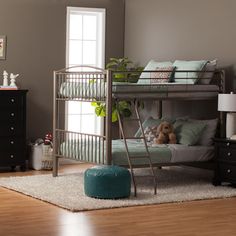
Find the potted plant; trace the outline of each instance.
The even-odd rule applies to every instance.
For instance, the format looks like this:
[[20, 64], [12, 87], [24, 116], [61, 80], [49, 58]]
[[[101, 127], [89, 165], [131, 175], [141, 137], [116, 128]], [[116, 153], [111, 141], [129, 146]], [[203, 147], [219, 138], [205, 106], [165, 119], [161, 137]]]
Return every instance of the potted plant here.
[[137, 83], [138, 80], [140, 75], [144, 68], [139, 66], [135, 66], [133, 62], [126, 57], [122, 58], [110, 58], [110, 60], [106, 66], [106, 69], [108, 69], [116, 72], [114, 73], [113, 74], [113, 81], [118, 82], [122, 82]]
[[[126, 57], [122, 58], [110, 58], [110, 60], [106, 66], [106, 70], [107, 69], [114, 71], [113, 76], [113, 81], [116, 82], [120, 82], [137, 83], [138, 80], [141, 73], [143, 69], [143, 67], [137, 66], [134, 65], [133, 62]], [[128, 101], [120, 101], [119, 100], [118, 105], [114, 104], [112, 106], [112, 122], [116, 122], [118, 119], [117, 113], [119, 112], [121, 116], [128, 117], [132, 116], [131, 107], [131, 103]], [[95, 112], [97, 116], [105, 117], [106, 115], [106, 105], [105, 103], [97, 102], [93, 102], [91, 103], [95, 108]]]

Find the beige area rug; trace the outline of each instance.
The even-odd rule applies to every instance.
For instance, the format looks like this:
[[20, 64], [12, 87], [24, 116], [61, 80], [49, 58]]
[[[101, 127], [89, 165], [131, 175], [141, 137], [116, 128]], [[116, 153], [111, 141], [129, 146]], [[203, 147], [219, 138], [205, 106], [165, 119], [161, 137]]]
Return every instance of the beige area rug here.
[[138, 196], [135, 198], [132, 193], [130, 198], [126, 199], [112, 200], [108, 200], [96, 199], [88, 197], [84, 194], [83, 185], [83, 171], [73, 174], [60, 175], [59, 177], [54, 178], [50, 175], [44, 175], [20, 177], [16, 177], [0, 178], [0, 186], [5, 187], [30, 196], [53, 204], [71, 211], [79, 211], [100, 209], [132, 206], [139, 205], [158, 204], [172, 202], [179, 202], [204, 199], [224, 198], [236, 196], [236, 188], [221, 186], [216, 187], [211, 184], [212, 172], [206, 171], [201, 171], [191, 168], [172, 167], [159, 170], [157, 170], [158, 184], [157, 195], [153, 195], [153, 184], [152, 179], [141, 177], [147, 174], [147, 170], [138, 170], [140, 177], [137, 178], [138, 188]]

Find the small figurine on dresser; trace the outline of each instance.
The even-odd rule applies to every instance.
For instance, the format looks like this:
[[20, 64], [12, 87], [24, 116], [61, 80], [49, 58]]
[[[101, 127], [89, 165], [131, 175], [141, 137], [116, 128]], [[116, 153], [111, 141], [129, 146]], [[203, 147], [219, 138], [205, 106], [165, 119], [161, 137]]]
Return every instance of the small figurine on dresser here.
[[10, 86], [13, 87], [17, 87], [15, 81], [16, 83], [16, 79], [19, 75], [20, 74], [15, 74], [15, 76], [12, 72], [10, 75]]
[[5, 69], [3, 72], [3, 86], [8, 86], [8, 73]]
[[4, 85], [0, 86], [0, 90], [17, 90], [18, 88], [16, 84], [16, 79], [19, 75], [20, 74], [15, 74], [15, 76], [12, 72], [10, 75], [10, 86], [8, 83], [8, 75], [9, 75], [7, 71], [5, 69], [3, 72], [3, 84]]

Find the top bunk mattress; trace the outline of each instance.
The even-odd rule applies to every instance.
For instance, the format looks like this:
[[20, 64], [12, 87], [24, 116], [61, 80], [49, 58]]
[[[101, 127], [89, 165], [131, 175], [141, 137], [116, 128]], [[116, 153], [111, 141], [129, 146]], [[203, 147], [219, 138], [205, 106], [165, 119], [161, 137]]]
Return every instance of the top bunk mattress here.
[[[161, 99], [190, 97], [192, 98], [196, 97], [197, 98], [201, 97], [206, 98], [212, 98], [217, 96], [219, 92], [219, 86], [215, 85], [208, 85], [188, 84], [172, 83], [150, 84], [119, 83], [113, 83], [112, 87], [112, 91], [113, 97], [118, 98], [132, 99], [135, 98], [161, 98]], [[69, 82], [65, 82], [60, 85], [58, 96], [62, 98], [67, 98], [71, 99], [76, 98], [102, 100], [106, 97], [106, 84], [102, 83]]]

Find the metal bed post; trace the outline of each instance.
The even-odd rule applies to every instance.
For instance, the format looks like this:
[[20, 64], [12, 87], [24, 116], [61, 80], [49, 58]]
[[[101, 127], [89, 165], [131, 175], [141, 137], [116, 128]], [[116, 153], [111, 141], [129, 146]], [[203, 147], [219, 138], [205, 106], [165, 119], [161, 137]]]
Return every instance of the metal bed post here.
[[112, 135], [111, 131], [112, 125], [112, 71], [108, 70], [106, 76], [106, 81], [107, 85], [106, 92], [106, 153], [106, 163], [107, 165], [111, 165], [112, 159]]
[[57, 120], [57, 101], [56, 99], [57, 95], [56, 78], [56, 71], [54, 71], [53, 74], [53, 177], [56, 177], [58, 174], [58, 158], [56, 154], [57, 146], [56, 128], [57, 126], [56, 122]]
[[[225, 129], [226, 125], [226, 116], [224, 112], [220, 111], [220, 137], [225, 137], [226, 131]], [[221, 91], [219, 92], [224, 93], [225, 93], [225, 72], [226, 71], [222, 70], [220, 72], [220, 89]]]

